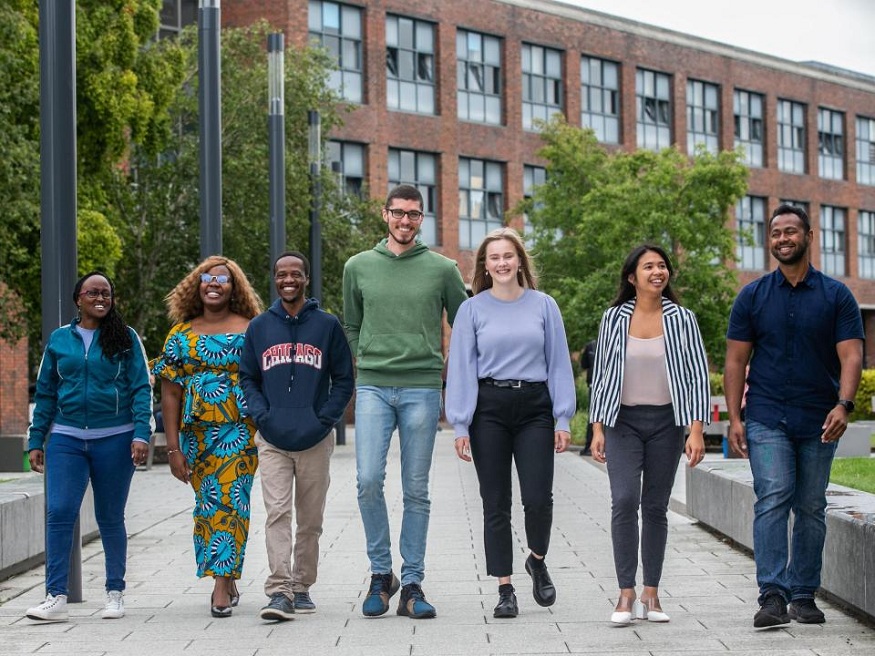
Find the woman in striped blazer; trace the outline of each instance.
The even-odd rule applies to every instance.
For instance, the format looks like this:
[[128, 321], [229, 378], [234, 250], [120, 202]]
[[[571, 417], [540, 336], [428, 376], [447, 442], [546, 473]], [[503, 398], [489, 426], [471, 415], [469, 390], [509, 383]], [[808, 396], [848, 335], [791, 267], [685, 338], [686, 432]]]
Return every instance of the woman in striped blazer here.
[[[689, 466], [696, 466], [704, 456], [703, 428], [709, 417], [710, 403], [708, 368], [703, 342], [694, 314], [680, 305], [670, 283], [673, 270], [668, 254], [659, 247], [646, 244], [633, 249], [623, 265], [618, 296], [602, 317], [598, 337], [589, 412], [594, 434], [591, 447], [593, 459], [607, 465], [612, 497], [612, 542], [620, 595], [611, 622], [627, 626], [634, 618], [666, 623], [670, 618], [662, 610], [658, 595], [667, 538], [667, 508], [681, 453], [686, 451]], [[640, 505], [642, 521], [640, 540], [643, 569], [643, 590], [639, 600], [635, 596], [639, 538], [638, 511]], [[686, 426], [690, 428], [685, 444], [684, 435]]]

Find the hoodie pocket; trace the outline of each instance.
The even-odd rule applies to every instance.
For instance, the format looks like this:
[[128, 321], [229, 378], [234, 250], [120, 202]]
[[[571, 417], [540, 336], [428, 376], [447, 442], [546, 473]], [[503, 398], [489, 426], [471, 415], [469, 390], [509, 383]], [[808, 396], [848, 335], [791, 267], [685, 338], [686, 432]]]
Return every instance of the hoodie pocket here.
[[258, 425], [259, 430], [267, 441], [276, 446], [292, 450], [298, 450], [304, 445], [311, 445], [326, 435], [330, 427], [326, 427], [317, 417], [312, 407], [299, 407], [295, 408], [281, 407], [272, 407], [265, 418]]

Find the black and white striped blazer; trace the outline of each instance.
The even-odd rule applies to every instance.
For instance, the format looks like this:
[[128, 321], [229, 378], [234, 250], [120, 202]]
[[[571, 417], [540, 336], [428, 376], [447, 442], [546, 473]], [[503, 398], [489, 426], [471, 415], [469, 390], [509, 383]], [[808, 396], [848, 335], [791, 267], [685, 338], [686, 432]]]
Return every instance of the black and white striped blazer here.
[[[663, 297], [663, 328], [665, 344], [667, 375], [676, 426], [688, 426], [696, 419], [708, 424], [710, 420], [710, 389], [707, 360], [702, 338], [694, 313]], [[591, 388], [589, 422], [600, 422], [612, 428], [615, 424], [620, 411], [628, 334], [635, 303], [634, 298], [621, 305], [607, 309], [603, 315], [598, 333], [593, 382]]]

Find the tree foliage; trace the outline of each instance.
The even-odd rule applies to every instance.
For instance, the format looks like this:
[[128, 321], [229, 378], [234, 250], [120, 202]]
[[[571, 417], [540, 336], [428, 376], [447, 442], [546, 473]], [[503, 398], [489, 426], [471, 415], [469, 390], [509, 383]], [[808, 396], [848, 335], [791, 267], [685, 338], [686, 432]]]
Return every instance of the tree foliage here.
[[[133, 149], [130, 168], [116, 170], [108, 194], [115, 225], [125, 246], [118, 272], [118, 286], [126, 319], [140, 331], [150, 352], [158, 351], [169, 326], [162, 299], [199, 260], [199, 178], [196, 32], [188, 29], [180, 40], [184, 74], [170, 105], [168, 124], [174, 126], [163, 152], [156, 157], [142, 148]], [[264, 22], [245, 28], [230, 28], [222, 31], [223, 252], [240, 264], [266, 302], [272, 283], [269, 249], [269, 196], [266, 40], [271, 28]], [[307, 133], [307, 110], [320, 110], [324, 135], [339, 122], [337, 98], [325, 84], [332, 63], [321, 51], [290, 49], [285, 51], [286, 207], [287, 247], [309, 252], [309, 210], [311, 202]], [[323, 280], [323, 307], [336, 312], [340, 307], [342, 265], [349, 256], [374, 244], [383, 231], [374, 203], [343, 195], [332, 175], [322, 174]]]
[[684, 304], [696, 313], [711, 364], [719, 367], [724, 359], [726, 326], [736, 286], [735, 272], [726, 265], [735, 259], [735, 234], [725, 225], [730, 211], [746, 191], [747, 171], [736, 152], [723, 152], [716, 156], [700, 150], [691, 158], [671, 148], [658, 153], [645, 150], [606, 152], [591, 131], [569, 126], [558, 117], [543, 126], [541, 155], [548, 161], [546, 183], [536, 189], [534, 197], [517, 209], [528, 212], [534, 229], [534, 250], [541, 278], [541, 287], [556, 298], [562, 309], [571, 348], [581, 347], [596, 335], [601, 315], [616, 296], [622, 264], [631, 249], [644, 242], [659, 244], [670, 253], [677, 273], [672, 283]]

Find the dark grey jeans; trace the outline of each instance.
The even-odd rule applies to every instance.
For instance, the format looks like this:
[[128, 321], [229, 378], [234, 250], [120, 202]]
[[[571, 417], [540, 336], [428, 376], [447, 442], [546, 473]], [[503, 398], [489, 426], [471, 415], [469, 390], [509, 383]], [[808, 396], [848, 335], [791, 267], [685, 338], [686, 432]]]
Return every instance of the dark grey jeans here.
[[644, 585], [658, 587], [661, 578], [667, 537], [667, 510], [675, 475], [684, 446], [684, 428], [675, 425], [672, 405], [660, 406], [622, 406], [615, 427], [605, 427], [605, 451], [612, 498], [612, 540], [616, 573], [620, 588], [634, 588], [636, 584], [639, 538], [638, 510], [641, 509], [641, 529], [640, 542]]

